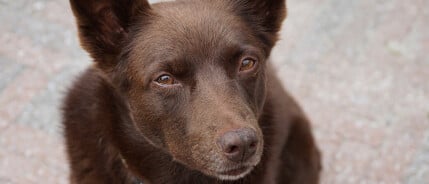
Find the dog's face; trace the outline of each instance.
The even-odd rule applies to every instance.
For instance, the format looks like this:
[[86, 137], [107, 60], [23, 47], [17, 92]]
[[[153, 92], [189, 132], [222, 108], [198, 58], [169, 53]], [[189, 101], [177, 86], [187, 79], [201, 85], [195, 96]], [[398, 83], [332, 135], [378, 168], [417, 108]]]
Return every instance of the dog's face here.
[[111, 80], [113, 84], [124, 97], [129, 105], [134, 127], [147, 141], [171, 155], [175, 160], [191, 168], [220, 179], [233, 180], [240, 178], [249, 173], [260, 160], [263, 148], [263, 137], [258, 121], [265, 101], [265, 63], [276, 40], [276, 34], [284, 17], [284, 1], [266, 0], [229, 1], [225, 0], [211, 1], [181, 1], [156, 4], [151, 6], [145, 1], [109, 0], [88, 2], [84, 0], [72, 0], [71, 4], [77, 18], [82, 44], [89, 52], [97, 64]]

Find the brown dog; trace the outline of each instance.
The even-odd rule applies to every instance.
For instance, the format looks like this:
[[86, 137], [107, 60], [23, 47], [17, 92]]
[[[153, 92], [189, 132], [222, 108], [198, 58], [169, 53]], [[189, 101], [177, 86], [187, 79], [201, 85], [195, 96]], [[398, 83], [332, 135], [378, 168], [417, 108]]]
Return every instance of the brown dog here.
[[69, 92], [64, 105], [64, 121], [67, 149], [71, 167], [71, 183], [87, 184], [110, 183], [221, 183], [256, 183], [313, 184], [318, 183], [320, 167], [320, 156], [313, 139], [308, 121], [296, 103], [282, 88], [270, 67], [268, 60], [271, 50], [277, 39], [277, 33], [286, 14], [284, 0], [188, 0], [160, 3], [151, 5], [145, 0], [71, 0], [71, 6], [76, 17], [82, 46], [89, 52], [96, 63], [80, 77]]

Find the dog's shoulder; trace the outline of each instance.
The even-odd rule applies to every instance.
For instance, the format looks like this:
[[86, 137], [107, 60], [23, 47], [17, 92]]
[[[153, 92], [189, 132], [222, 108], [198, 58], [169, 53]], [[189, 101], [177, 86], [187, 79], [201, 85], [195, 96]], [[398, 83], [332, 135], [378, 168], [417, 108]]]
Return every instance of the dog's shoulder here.
[[63, 106], [63, 110], [66, 114], [77, 114], [81, 116], [85, 114], [84, 112], [89, 112], [94, 110], [99, 103], [104, 103], [103, 94], [109, 93], [109, 89], [108, 84], [103, 78], [100, 72], [96, 68], [90, 67], [84, 71], [73, 84], [65, 96]]
[[286, 119], [301, 117], [305, 118], [305, 114], [303, 112], [301, 108], [295, 100], [289, 93], [285, 88], [284, 84], [280, 80], [277, 74], [277, 72], [271, 64], [269, 64], [266, 71], [267, 75], [267, 108], [271, 108], [269, 112], [277, 116], [281, 116], [281, 118]]
[[[116, 100], [113, 88], [101, 73], [97, 69], [90, 67], [81, 74], [69, 90], [65, 97], [63, 107], [63, 123], [69, 160], [74, 163], [74, 171], [71, 176], [71, 182], [78, 183], [129, 183], [130, 179], [129, 175], [125, 172], [120, 159], [118, 159], [118, 153], [116, 149], [112, 147], [109, 138], [106, 134], [109, 122], [114, 121], [117, 115], [114, 111]], [[111, 172], [117, 173], [113, 178]]]

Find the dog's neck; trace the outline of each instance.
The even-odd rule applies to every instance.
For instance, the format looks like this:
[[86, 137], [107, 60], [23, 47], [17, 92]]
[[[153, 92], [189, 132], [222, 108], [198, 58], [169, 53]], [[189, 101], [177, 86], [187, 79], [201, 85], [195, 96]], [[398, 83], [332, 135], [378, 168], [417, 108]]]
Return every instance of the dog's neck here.
[[[135, 176], [130, 176], [131, 184], [143, 184], [144, 182], [142, 180]], [[129, 169], [127, 162], [122, 155], [122, 154], [119, 153], [119, 158], [121, 161], [123, 167], [127, 170]], [[146, 181], [145, 183], [147, 183]]]

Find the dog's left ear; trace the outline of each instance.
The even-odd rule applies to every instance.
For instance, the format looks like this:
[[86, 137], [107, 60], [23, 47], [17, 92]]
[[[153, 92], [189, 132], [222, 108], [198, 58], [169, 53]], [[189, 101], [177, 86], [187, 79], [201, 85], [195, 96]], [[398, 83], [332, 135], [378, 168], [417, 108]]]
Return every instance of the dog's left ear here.
[[238, 0], [234, 2], [235, 6], [234, 9], [239, 11], [240, 16], [250, 23], [248, 24], [262, 33], [262, 35], [267, 43], [272, 47], [277, 39], [277, 33], [280, 29], [283, 21], [287, 14], [286, 9], [286, 0]]

